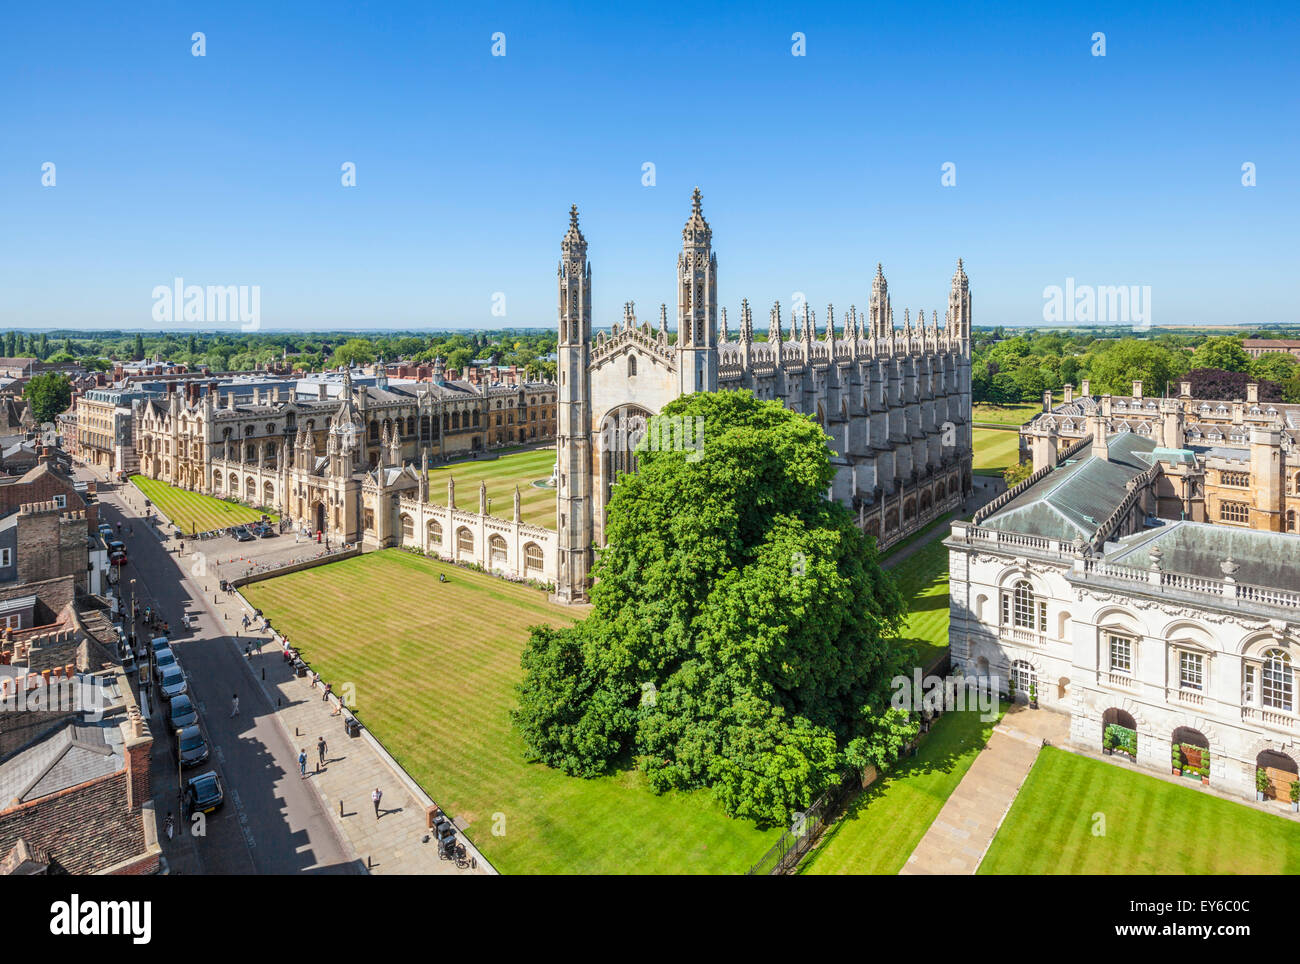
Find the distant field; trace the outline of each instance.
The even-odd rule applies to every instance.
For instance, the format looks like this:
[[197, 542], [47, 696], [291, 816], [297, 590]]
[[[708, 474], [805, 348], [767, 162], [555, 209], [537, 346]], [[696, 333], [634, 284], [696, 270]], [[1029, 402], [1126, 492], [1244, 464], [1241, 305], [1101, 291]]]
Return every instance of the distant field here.
[[974, 454], [973, 470], [976, 474], [1001, 476], [1004, 469], [1018, 461], [1019, 441], [1019, 431], [979, 428], [972, 430]]
[[638, 770], [586, 781], [525, 760], [522, 742], [509, 718], [522, 672], [519, 659], [531, 624], [562, 625], [582, 615], [582, 610], [553, 605], [537, 590], [400, 550], [385, 550], [247, 586], [244, 594], [292, 638], [310, 665], [339, 690], [343, 681], [355, 684], [359, 718], [427, 792], [467, 827], [466, 833], [502, 873], [595, 874], [664, 873], [741, 874], [774, 843], [780, 831], [759, 831], [752, 823], [728, 818], [707, 792], [652, 794]]
[[1031, 403], [1003, 406], [990, 403], [975, 403], [973, 407], [973, 421], [977, 423], [986, 422], [1018, 427], [1028, 421], [1043, 410], [1040, 404]]
[[[163, 514], [186, 533], [222, 528], [258, 520], [263, 513], [241, 503], [230, 503], [220, 499], [175, 487], [159, 480], [150, 479], [140, 475], [133, 475], [131, 481]], [[268, 513], [273, 521], [278, 521], [278, 515]]]
[[[1300, 826], [1291, 820], [1125, 768], [1044, 746], [978, 870], [980, 874], [1044, 875], [1229, 874], [1295, 875], [1300, 872]], [[1104, 833], [1097, 833], [1101, 816]]]
[[513, 493], [516, 485], [521, 489], [521, 521], [554, 529], [556, 525], [556, 494], [554, 488], [542, 488], [532, 485], [536, 480], [550, 480], [556, 456], [553, 446], [497, 456], [485, 456], [430, 469], [430, 496], [434, 502], [445, 503], [448, 476], [454, 477], [456, 484], [456, 500], [459, 507], [477, 512], [480, 483], [486, 481], [491, 515], [507, 519], [513, 517]]

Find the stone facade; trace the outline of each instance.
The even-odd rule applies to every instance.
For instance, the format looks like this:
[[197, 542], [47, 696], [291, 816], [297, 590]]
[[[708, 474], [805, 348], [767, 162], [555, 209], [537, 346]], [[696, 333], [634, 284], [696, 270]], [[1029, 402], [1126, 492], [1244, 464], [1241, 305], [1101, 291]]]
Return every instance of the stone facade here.
[[[1137, 764], [1170, 773], [1175, 743], [1208, 749], [1210, 785], [1253, 799], [1257, 767], [1266, 770], [1275, 787], [1269, 794], [1285, 801], [1300, 758], [1300, 678], [1300, 593], [1295, 590], [1294, 561], [1300, 554], [1298, 537], [1264, 527], [1228, 527], [1196, 521], [1187, 499], [1173, 491], [1205, 467], [1197, 452], [1163, 447], [1138, 433], [1107, 434], [1102, 414], [1091, 421], [1092, 434], [1073, 442], [1033, 475], [979, 512], [971, 523], [955, 523], [950, 538], [950, 646], [953, 665], [970, 676], [1015, 681], [1022, 699], [1031, 685], [1042, 709], [1069, 714], [1071, 743], [1099, 752], [1107, 725], [1116, 724], [1137, 732]], [[1265, 442], [1276, 452], [1278, 439]]]
[[558, 518], [560, 563], [559, 597], [573, 602], [586, 599], [593, 547], [603, 543], [605, 508], [617, 476], [636, 469], [635, 449], [651, 419], [671, 400], [690, 392], [745, 389], [816, 419], [830, 437], [836, 476], [830, 494], [854, 510], [860, 526], [886, 547], [961, 504], [971, 487], [970, 291], [960, 259], [951, 283], [945, 325], [905, 311], [903, 327], [895, 327], [887, 283], [878, 265], [866, 314], [851, 306], [837, 329], [833, 306], [828, 305], [822, 330], [806, 303], [786, 336], [778, 304], [771, 309], [767, 341], [756, 340], [750, 304], [742, 301], [738, 337], [732, 341], [717, 295], [718, 263], [697, 188], [677, 261], [677, 339], [669, 338], [666, 306], [660, 305], [658, 328], [638, 320], [631, 302], [608, 334], [592, 332], [590, 264], [574, 207], [558, 270], [559, 332]]
[[[328, 536], [333, 542], [356, 544], [367, 550], [406, 545], [514, 576], [546, 582], [554, 579], [555, 533], [488, 515], [484, 504], [477, 515], [432, 502], [427, 473], [432, 459], [448, 460], [510, 444], [549, 441], [555, 434], [556, 387], [548, 383], [481, 384], [446, 381], [438, 361], [433, 383], [389, 382], [381, 376], [373, 385], [354, 385], [350, 370], [331, 382], [321, 380], [313, 392], [258, 386], [246, 398], [228, 390], [221, 405], [215, 385], [200, 393], [197, 383], [184, 399], [180, 392], [137, 405], [136, 420], [141, 474], [215, 497], [232, 497]], [[545, 558], [535, 566], [538, 550]]]

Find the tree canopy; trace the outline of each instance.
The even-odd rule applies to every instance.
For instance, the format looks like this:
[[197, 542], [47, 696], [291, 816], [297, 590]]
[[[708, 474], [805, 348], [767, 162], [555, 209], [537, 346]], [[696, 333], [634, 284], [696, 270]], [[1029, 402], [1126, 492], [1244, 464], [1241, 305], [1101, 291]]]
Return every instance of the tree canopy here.
[[51, 372], [34, 376], [25, 385], [23, 395], [28, 400], [34, 419], [39, 423], [51, 422], [59, 414], [66, 410], [71, 402], [71, 384], [66, 376]]
[[883, 766], [895, 758], [910, 724], [905, 714], [889, 708], [889, 683], [910, 657], [894, 640], [904, 606], [889, 576], [879, 568], [871, 541], [857, 529], [848, 510], [825, 497], [833, 475], [825, 433], [811, 420], [744, 391], [689, 395], [666, 406], [662, 417], [702, 425], [700, 449], [659, 445], [639, 453], [638, 471], [620, 478], [608, 505], [607, 543], [595, 565], [591, 615], [571, 628], [534, 628], [522, 659], [525, 672], [516, 719], [531, 757], [571, 774], [596, 777], [631, 759], [644, 771], [655, 791], [708, 787], [730, 814], [778, 824], [809, 803], [846, 764]]

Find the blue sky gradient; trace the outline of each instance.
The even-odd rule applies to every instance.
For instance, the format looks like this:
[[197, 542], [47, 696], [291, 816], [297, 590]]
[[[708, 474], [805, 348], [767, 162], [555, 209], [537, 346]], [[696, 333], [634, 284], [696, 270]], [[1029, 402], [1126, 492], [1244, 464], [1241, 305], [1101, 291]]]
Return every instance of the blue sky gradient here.
[[[155, 328], [150, 291], [181, 276], [189, 284], [260, 285], [263, 328], [543, 327], [555, 324], [555, 268], [569, 204], [577, 202], [590, 248], [597, 325], [617, 320], [627, 299], [648, 319], [674, 297], [675, 259], [693, 185], [701, 187], [719, 261], [719, 296], [733, 318], [747, 296], [764, 331], [770, 304], [804, 291], [821, 321], [825, 304], [865, 306], [876, 261], [884, 262], [896, 311], [943, 309], [956, 257], [966, 259], [977, 324], [1041, 324], [1045, 285], [1150, 285], [1154, 325], [1296, 322], [1297, 215], [1300, 210], [1300, 6], [1270, 2], [1228, 11], [1212, 4], [917, 5], [627, 4], [273, 4], [269, 3], [10, 5], [0, 35], [0, 206], [0, 327]], [[357, 187], [340, 186], [342, 162], [357, 164]], [[1092, 32], [1106, 32], [1106, 57], [1090, 55]], [[41, 186], [41, 164], [56, 163], [57, 186]], [[206, 57], [191, 56], [192, 32], [206, 33]], [[1242, 187], [1241, 165], [1256, 164], [1258, 186]], [[493, 32], [506, 34], [506, 57], [491, 57]], [[956, 187], [940, 186], [943, 163], [956, 164]], [[807, 56], [791, 56], [793, 32], [805, 33]], [[643, 162], [656, 164], [656, 186], [641, 186]], [[505, 293], [506, 317], [491, 315], [493, 293]]]

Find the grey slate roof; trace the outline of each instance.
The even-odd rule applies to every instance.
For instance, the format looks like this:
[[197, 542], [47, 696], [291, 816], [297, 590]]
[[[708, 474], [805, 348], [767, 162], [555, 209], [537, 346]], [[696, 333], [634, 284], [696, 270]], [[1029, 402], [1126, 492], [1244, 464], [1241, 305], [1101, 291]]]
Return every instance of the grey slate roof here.
[[118, 720], [110, 718], [96, 722], [72, 722], [56, 733], [21, 751], [0, 765], [0, 806], [5, 808], [38, 799], [79, 784], [116, 772], [124, 767], [123, 743]]
[[1148, 438], [1126, 432], [1108, 438], [1108, 460], [1103, 460], [1092, 455], [1092, 444], [1089, 440], [1074, 458], [1052, 471], [982, 523], [983, 527], [1068, 541], [1081, 537], [1088, 541], [1127, 495], [1126, 484], [1153, 465], [1155, 444]]
[[1167, 524], [1153, 531], [1141, 533], [1120, 541], [1120, 548], [1107, 553], [1106, 561], [1135, 568], [1148, 569], [1152, 563], [1148, 553], [1157, 545], [1161, 551], [1162, 570], [1217, 580], [1224, 579], [1222, 564], [1229, 556], [1238, 567], [1232, 577], [1239, 583], [1295, 592], [1300, 589], [1300, 535], [1240, 528], [1181, 520]]

